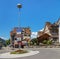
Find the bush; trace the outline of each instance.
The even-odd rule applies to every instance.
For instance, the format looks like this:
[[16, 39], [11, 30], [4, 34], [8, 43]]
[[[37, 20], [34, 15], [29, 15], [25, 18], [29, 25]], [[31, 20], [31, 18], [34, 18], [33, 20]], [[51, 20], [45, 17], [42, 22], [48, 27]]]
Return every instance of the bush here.
[[38, 45], [36, 44], [38, 43], [34, 43], [34, 46]]
[[47, 44], [47, 40], [45, 40], [44, 39], [43, 44]]
[[47, 45], [49, 45], [53, 43], [51, 42], [53, 41], [49, 40], [47, 41]]
[[18, 51], [14, 51], [9, 54], [21, 54], [29, 52], [25, 50], [16, 50]]
[[30, 42], [30, 45], [33, 45], [33, 42]]
[[43, 44], [47, 44], [48, 45], [52, 44], [52, 41], [50, 40], [45, 40], [44, 39]]
[[15, 50], [14, 52], [9, 53], [11, 54], [16, 54]]

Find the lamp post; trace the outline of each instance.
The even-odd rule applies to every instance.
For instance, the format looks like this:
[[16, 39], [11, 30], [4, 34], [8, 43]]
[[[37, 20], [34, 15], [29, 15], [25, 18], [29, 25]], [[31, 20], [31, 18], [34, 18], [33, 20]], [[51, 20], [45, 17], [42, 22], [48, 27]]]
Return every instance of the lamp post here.
[[[22, 7], [22, 5], [21, 4], [17, 4], [17, 8], [19, 9], [19, 30], [20, 28], [20, 10]], [[21, 47], [21, 37], [17, 38], [20, 40], [18, 42], [19, 46], [19, 50]], [[21, 36], [21, 33], [20, 34]]]
[[[22, 7], [22, 5], [21, 4], [17, 4], [17, 8], [19, 9], [19, 18], [20, 16], [20, 10]], [[19, 19], [19, 28], [20, 26], [20, 17]]]

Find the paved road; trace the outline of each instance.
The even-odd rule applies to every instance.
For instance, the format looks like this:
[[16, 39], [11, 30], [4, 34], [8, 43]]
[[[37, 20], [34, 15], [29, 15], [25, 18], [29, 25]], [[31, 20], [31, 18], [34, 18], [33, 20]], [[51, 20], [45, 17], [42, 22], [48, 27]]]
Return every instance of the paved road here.
[[[33, 56], [24, 57], [20, 58], [14, 58], [17, 59], [60, 59], [60, 48], [29, 48], [29, 50], [38, 50], [40, 53]], [[9, 58], [8, 57], [8, 59], [9, 59]]]
[[4, 48], [0, 49], [0, 54], [12, 51], [11, 48], [7, 47], [2, 47]]

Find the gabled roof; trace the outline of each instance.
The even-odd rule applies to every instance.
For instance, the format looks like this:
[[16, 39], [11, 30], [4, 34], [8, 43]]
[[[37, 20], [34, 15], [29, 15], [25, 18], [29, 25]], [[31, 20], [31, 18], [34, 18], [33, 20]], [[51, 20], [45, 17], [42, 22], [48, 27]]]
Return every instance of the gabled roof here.
[[43, 41], [44, 40], [49, 40], [49, 37], [51, 37], [49, 34], [45, 33], [44, 34], [37, 38], [39, 42]]
[[57, 22], [54, 23], [57, 25], [59, 25], [60, 21], [60, 17]]

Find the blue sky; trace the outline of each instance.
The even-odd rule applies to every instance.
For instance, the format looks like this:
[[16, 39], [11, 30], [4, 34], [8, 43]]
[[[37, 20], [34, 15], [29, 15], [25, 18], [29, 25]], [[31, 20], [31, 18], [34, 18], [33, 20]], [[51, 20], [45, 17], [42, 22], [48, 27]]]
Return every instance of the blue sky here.
[[21, 11], [20, 20], [20, 25], [21, 27], [25, 27], [29, 26], [30, 27], [32, 32], [36, 32], [43, 28], [45, 26], [45, 22], [49, 21], [49, 22], [53, 23], [57, 21], [60, 16], [60, 0], [0, 0], [0, 37], [2, 37], [9, 38], [10, 36], [10, 32], [13, 28], [18, 26], [19, 17], [18, 12], [17, 4], [20, 3], [22, 4], [22, 7], [20, 13]]

